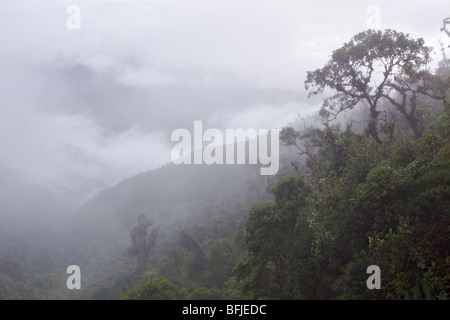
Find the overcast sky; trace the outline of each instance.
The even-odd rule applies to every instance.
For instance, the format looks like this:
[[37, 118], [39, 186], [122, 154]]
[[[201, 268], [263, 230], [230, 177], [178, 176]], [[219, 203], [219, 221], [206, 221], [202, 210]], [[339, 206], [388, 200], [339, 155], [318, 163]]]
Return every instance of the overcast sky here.
[[[333, 51], [357, 33], [368, 28], [374, 16], [373, 6], [379, 9], [380, 29], [392, 28], [426, 40], [426, 44], [436, 48], [435, 59], [440, 60], [439, 39], [448, 45], [450, 41], [440, 29], [443, 18], [450, 16], [448, 0], [401, 1], [198, 0], [86, 0], [82, 1], [26, 0], [0, 0], [0, 166], [13, 168], [42, 183], [65, 186], [83, 197], [138, 173], [158, 167], [170, 161], [170, 152], [175, 143], [170, 141], [170, 133], [177, 128], [192, 129], [194, 120], [202, 120], [204, 128], [280, 128], [300, 115], [305, 115], [317, 109], [320, 100], [309, 101], [302, 85], [307, 71], [322, 67]], [[81, 29], [72, 30], [67, 27], [69, 4], [80, 7]]]

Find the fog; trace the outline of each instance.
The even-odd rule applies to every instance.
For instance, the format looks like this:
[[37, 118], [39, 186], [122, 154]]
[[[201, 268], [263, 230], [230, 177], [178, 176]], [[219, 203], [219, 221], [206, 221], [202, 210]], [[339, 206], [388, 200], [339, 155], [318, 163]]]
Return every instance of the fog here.
[[[387, 1], [207, 0], [0, 0], [0, 298], [66, 298], [119, 297], [123, 292], [108, 293], [108, 273], [119, 275], [126, 270], [132, 274], [125, 252], [130, 244], [130, 230], [139, 214], [146, 214], [160, 229], [158, 241], [149, 260], [152, 267], [159, 266], [159, 259], [171, 259], [178, 234], [190, 237], [184, 230], [200, 230], [204, 243], [216, 245], [211, 252], [234, 252], [228, 260], [228, 273], [245, 250], [241, 236], [249, 205], [273, 198], [270, 189], [277, 177], [261, 176], [259, 166], [175, 166], [171, 161], [171, 153], [177, 142], [171, 141], [171, 134], [182, 127], [192, 132], [195, 121], [201, 121], [204, 129], [233, 130], [281, 129], [292, 122], [300, 127], [314, 123], [323, 97], [309, 97], [304, 87], [306, 72], [322, 67], [329, 59], [332, 52], [359, 32], [369, 28], [394, 29], [425, 40], [427, 45], [434, 46], [432, 70], [442, 58], [440, 43], [448, 44], [448, 38], [441, 30], [443, 18], [450, 15], [448, 1]], [[72, 264], [80, 265], [87, 291], [67, 291], [65, 268]], [[291, 149], [281, 151], [279, 176], [293, 171], [289, 157], [298, 156], [298, 150]], [[71, 6], [79, 9], [79, 26], [74, 27]], [[231, 275], [212, 264], [215, 273], [224, 277], [221, 286]], [[138, 283], [135, 277], [128, 285]], [[359, 125], [362, 132], [364, 118]]]
[[223, 130], [227, 128], [279, 128], [299, 115], [303, 116], [317, 109], [319, 100], [307, 100], [303, 87], [305, 72], [319, 67], [325, 63], [331, 51], [367, 27], [369, 4], [380, 7], [380, 28], [393, 28], [427, 40], [427, 44], [438, 48], [438, 41], [445, 36], [438, 29], [448, 7], [445, 1], [412, 2], [366, 1], [348, 1], [339, 4], [331, 1], [180, 1], [79, 1], [75, 3], [81, 10], [81, 29], [69, 30], [66, 25], [69, 15], [66, 11], [72, 1], [23, 1], [3, 0], [0, 5], [0, 89], [0, 164], [21, 172], [35, 183], [71, 190], [72, 206], [80, 205], [98, 191], [135, 174], [156, 168], [170, 161], [170, 133], [177, 128], [191, 127], [194, 120], [202, 120], [206, 125]]

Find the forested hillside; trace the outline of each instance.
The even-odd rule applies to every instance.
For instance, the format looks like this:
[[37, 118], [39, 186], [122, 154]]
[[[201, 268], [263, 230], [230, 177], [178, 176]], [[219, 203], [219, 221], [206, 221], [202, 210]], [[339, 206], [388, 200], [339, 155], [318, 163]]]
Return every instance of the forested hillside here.
[[[79, 210], [72, 212], [59, 204], [51, 193], [44, 198], [45, 190], [35, 189], [36, 205], [27, 212], [23, 211], [24, 200], [30, 202], [30, 196], [24, 193], [25, 186], [19, 183], [17, 177], [9, 174], [16, 183], [4, 180], [9, 192], [1, 209], [12, 214], [2, 216], [0, 239], [1, 248], [0, 257], [0, 288], [1, 298], [26, 299], [104, 299], [119, 298], [124, 290], [136, 284], [142, 273], [159, 268], [169, 275], [171, 271], [163, 266], [179, 252], [184, 251], [187, 241], [181, 241], [180, 236], [192, 241], [191, 249], [196, 247], [197, 241], [208, 246], [200, 252], [219, 251], [224, 246], [228, 258], [235, 239], [242, 230], [248, 207], [251, 203], [271, 198], [270, 187], [276, 177], [260, 175], [258, 165], [224, 166], [177, 166], [169, 164], [164, 167], [137, 175], [101, 192]], [[151, 222], [156, 242], [149, 255], [145, 270], [140, 270], [135, 256], [131, 254], [132, 240], [129, 235], [141, 215]], [[66, 267], [73, 264], [79, 265], [82, 271], [82, 291], [68, 291], [66, 285]], [[206, 283], [217, 283], [229, 276], [240, 252], [233, 252], [236, 256], [225, 265], [218, 261], [217, 268], [222, 268], [219, 274], [211, 271], [209, 276], [204, 275]], [[214, 262], [205, 260], [194, 273], [206, 270], [207, 264]], [[180, 274], [179, 279], [185, 283], [193, 283], [193, 280]], [[190, 233], [195, 233], [199, 240], [194, 240]], [[193, 259], [187, 254], [186, 261]], [[172, 271], [174, 277], [178, 272]]]
[[[200, 219], [197, 226], [179, 233], [179, 242], [168, 249], [159, 265], [140, 276], [142, 284], [123, 294], [124, 299], [244, 299], [448, 299], [450, 281], [449, 240], [450, 185], [449, 104], [444, 112], [432, 122], [420, 139], [415, 138], [411, 132], [398, 130], [392, 137], [382, 136], [382, 144], [366, 136], [338, 126], [331, 126], [324, 129], [309, 129], [296, 137], [314, 148], [315, 152], [299, 172], [279, 179], [271, 188], [275, 199], [251, 205], [245, 224], [228, 225], [230, 221], [244, 217], [233, 210], [216, 217], [216, 224], [208, 224], [206, 219]], [[367, 275], [366, 270], [369, 265], [378, 265], [381, 270], [381, 290], [368, 290], [366, 286]]]
[[[393, 30], [361, 32], [335, 51], [323, 68], [308, 72], [305, 84], [311, 96], [324, 94], [321, 110], [311, 118], [294, 121], [281, 130], [281, 168], [276, 176], [261, 176], [258, 165], [167, 165], [135, 176], [100, 192], [81, 208], [73, 211], [62, 205], [50, 191], [36, 188], [25, 183], [17, 184], [17, 175], [2, 169], [4, 195], [0, 209], [11, 214], [3, 215], [0, 228], [0, 299], [396, 299], [450, 299], [450, 71], [448, 59], [442, 60], [436, 70], [430, 70], [430, 50], [423, 41]], [[67, 265], [79, 265], [82, 275], [81, 290], [67, 290]], [[369, 289], [366, 284], [368, 267], [373, 265], [380, 267], [381, 289]], [[26, 213], [31, 221], [15, 220], [15, 214], [24, 214], [21, 204], [34, 198], [37, 215]]]
[[[285, 143], [298, 149], [298, 158], [291, 162], [297, 173], [281, 177], [271, 188], [275, 199], [251, 205], [242, 232], [236, 232], [234, 240], [217, 239], [212, 232], [206, 237], [201, 228], [193, 229], [189, 235], [181, 232], [180, 239], [182, 245], [163, 258], [164, 263], [142, 278], [143, 284], [125, 293], [122, 299], [197, 298], [304, 299], [448, 299], [450, 292], [450, 161], [450, 105], [448, 101], [449, 75], [448, 63], [445, 59], [434, 74], [426, 70], [430, 52], [421, 39], [416, 40], [393, 30], [382, 32], [369, 31], [360, 33], [333, 54], [325, 67], [308, 73], [306, 84], [312, 95], [320, 94], [327, 88], [336, 91], [335, 95], [325, 99], [320, 112], [323, 126], [297, 128], [285, 127], [280, 135]], [[381, 271], [381, 289], [369, 290], [366, 284], [368, 266], [377, 265]], [[204, 280], [212, 271], [224, 276], [222, 269], [216, 267], [235, 263], [233, 274], [213, 283]], [[354, 130], [353, 121], [364, 119], [363, 130]], [[342, 113], [349, 110], [358, 110], [351, 117], [342, 118]], [[377, 86], [373, 85], [375, 76], [381, 79]], [[213, 242], [220, 251], [210, 250]], [[237, 263], [234, 252], [241, 253]]]

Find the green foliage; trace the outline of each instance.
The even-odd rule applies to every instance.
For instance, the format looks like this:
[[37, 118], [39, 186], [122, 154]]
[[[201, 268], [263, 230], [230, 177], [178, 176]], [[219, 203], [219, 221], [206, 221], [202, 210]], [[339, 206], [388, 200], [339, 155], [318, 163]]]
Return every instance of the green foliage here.
[[91, 289], [93, 292], [91, 297], [95, 300], [115, 300], [120, 299], [123, 293], [133, 288], [141, 283], [141, 279], [146, 277], [148, 275], [145, 274], [140, 277], [135, 268], [124, 269], [122, 272], [112, 274], [111, 276], [97, 286]]
[[[369, 118], [365, 134], [356, 133], [349, 124], [345, 129], [328, 123], [322, 128], [306, 128], [302, 132], [286, 126], [281, 132], [281, 140], [298, 149], [301, 155], [295, 163], [296, 175], [287, 174], [276, 181], [271, 188], [272, 198], [266, 196], [268, 179], [262, 184], [252, 178], [250, 183], [242, 181], [242, 172], [221, 177], [237, 184], [245, 183], [248, 188], [245, 196], [229, 191], [229, 196], [211, 204], [210, 199], [224, 190], [209, 190], [208, 186], [214, 185], [207, 178], [201, 186], [208, 193], [192, 202], [190, 195], [181, 199], [199, 209], [177, 233], [178, 238], [166, 242], [160, 252], [161, 256], [149, 279], [136, 281], [134, 288], [123, 295], [124, 299], [384, 299], [449, 299], [450, 259], [448, 255], [450, 244], [450, 128], [449, 104], [441, 105], [438, 101], [447, 99], [449, 77], [443, 73], [433, 75], [423, 70], [431, 54], [422, 39], [413, 39], [402, 33], [391, 30], [361, 32], [341, 48], [334, 51], [330, 61], [324, 68], [308, 73], [306, 84], [312, 95], [321, 93], [327, 87], [336, 90], [337, 94], [324, 101], [320, 114], [324, 117], [331, 117], [366, 100]], [[381, 268], [381, 290], [370, 290], [366, 287], [367, 269], [372, 264]], [[383, 86], [372, 86], [372, 78], [382, 66]], [[386, 121], [380, 126], [379, 120], [382, 110]], [[395, 116], [403, 115], [402, 121], [396, 123]], [[382, 100], [391, 106], [380, 106]], [[392, 115], [392, 122], [387, 121], [387, 115]], [[197, 173], [192, 179], [206, 175]]]
[[148, 228], [154, 224], [146, 218], [144, 214], [141, 214], [138, 218], [138, 224], [132, 228], [130, 232], [131, 244], [127, 252], [129, 256], [136, 258], [137, 264], [137, 271], [141, 272], [145, 270], [148, 262], [150, 250], [155, 246], [157, 240], [158, 234], [158, 229], [148, 232]]
[[[239, 262], [235, 271], [243, 286], [243, 290], [255, 298], [281, 299], [292, 298], [317, 299], [448, 299], [450, 287], [450, 259], [448, 253], [450, 242], [450, 146], [446, 131], [442, 126], [431, 125], [433, 129], [417, 139], [404, 132], [399, 132], [383, 143], [347, 130], [343, 132], [337, 127], [326, 126], [323, 130], [308, 129], [302, 133], [284, 130], [284, 142], [298, 146], [302, 152], [307, 145], [309, 149], [307, 165], [310, 173], [305, 179], [286, 177], [278, 180], [272, 189], [275, 200], [251, 206], [245, 229], [245, 241], [250, 257]], [[367, 267], [374, 264], [381, 268], [382, 290], [370, 290], [366, 287]], [[444, 113], [436, 122], [447, 121]]]
[[[308, 128], [300, 131], [287, 127], [281, 131], [281, 140], [300, 151], [300, 159], [292, 159], [296, 173], [282, 176], [272, 184], [272, 180], [260, 177], [258, 166], [208, 166], [176, 167], [171, 165], [137, 176], [101, 193], [79, 213], [82, 222], [70, 236], [60, 237], [73, 246], [47, 248], [48, 241], [41, 235], [28, 234], [28, 239], [19, 239], [9, 242], [2, 238], [0, 257], [0, 299], [81, 298], [108, 299], [199, 299], [450, 299], [450, 135], [450, 104], [435, 104], [433, 94], [448, 95], [448, 76], [432, 77], [421, 69], [430, 56], [421, 39], [415, 40], [404, 34], [388, 30], [362, 32], [334, 53], [329, 63], [323, 68], [309, 73], [307, 83], [316, 95], [329, 86], [339, 93], [324, 101], [321, 116], [331, 117], [365, 99], [369, 105], [369, 121], [365, 134], [356, 133], [349, 124], [343, 131], [339, 125], [328, 124], [321, 128]], [[385, 98], [407, 118], [406, 123], [417, 128], [413, 133], [387, 120], [381, 128], [386, 135], [378, 137], [379, 101]], [[65, 287], [66, 274], [62, 271], [68, 258], [81, 262], [83, 272], [83, 295], [74, 292], [68, 293]], [[381, 270], [381, 290], [369, 290], [366, 286], [368, 265], [378, 265]], [[372, 87], [370, 79], [376, 64], [381, 61], [387, 66], [385, 87]], [[142, 215], [128, 236], [127, 232], [133, 224], [136, 212], [147, 212], [163, 227], [156, 242], [157, 232], [149, 233], [150, 222]], [[406, 97], [407, 109], [402, 111], [399, 97]], [[125, 257], [125, 252], [136, 260], [136, 269]], [[411, 89], [402, 96], [403, 85]], [[389, 96], [391, 90], [401, 94]], [[280, 172], [293, 172], [283, 167]], [[14, 253], [19, 247], [21, 255]]]
[[124, 293], [121, 299], [126, 300], [178, 300], [186, 298], [187, 293], [185, 289], [183, 289], [172, 283], [168, 280], [164, 278], [153, 278], [143, 285], [134, 288]]
[[[443, 112], [419, 140], [408, 132], [400, 131], [380, 143], [364, 135], [352, 132], [349, 126], [343, 131], [337, 126], [326, 126], [322, 129], [310, 128], [300, 132], [285, 127], [281, 135], [286, 143], [297, 147], [306, 158], [304, 175], [287, 175], [276, 181], [271, 189], [274, 199], [250, 205], [247, 216], [237, 207], [220, 211], [216, 209], [205, 211], [190, 230], [179, 231], [179, 240], [166, 250], [157, 272], [184, 290], [187, 299], [448, 299], [450, 266], [448, 251], [450, 244], [450, 187], [450, 144], [442, 123], [447, 121]], [[368, 265], [377, 265], [381, 268], [382, 290], [369, 290], [366, 286]]]
[[246, 222], [244, 239], [249, 253], [248, 258], [239, 262], [234, 270], [242, 281], [244, 291], [258, 298], [296, 299], [299, 293], [296, 284], [295, 270], [293, 269], [294, 249], [298, 245], [297, 240], [299, 228], [297, 224], [301, 225], [302, 220], [299, 216], [298, 208], [306, 204], [307, 188], [301, 179], [291, 176], [287, 176], [277, 181], [272, 189], [275, 199], [262, 204], [256, 204], [250, 207], [249, 214]]
[[17, 285], [12, 278], [5, 274], [0, 272], [0, 300], [13, 299], [19, 299], [20, 297], [20, 290]]
[[[307, 72], [307, 78], [305, 82], [305, 88], [310, 91], [309, 96], [320, 94], [328, 87], [337, 93], [324, 100], [320, 111], [320, 115], [326, 123], [337, 118], [340, 113], [363, 103], [369, 105], [370, 117], [367, 123], [366, 134], [379, 141], [378, 135], [379, 131], [378, 125], [381, 108], [381, 103], [386, 101], [395, 108], [398, 113], [402, 115], [418, 138], [424, 132], [420, 124], [417, 100], [418, 96], [426, 96], [432, 99], [445, 101], [445, 86], [449, 80], [444, 77], [430, 74], [426, 69], [431, 57], [431, 48], [426, 47], [423, 39], [414, 39], [404, 33], [388, 29], [383, 31], [369, 30], [358, 33], [347, 43], [333, 52], [329, 61], [323, 68]], [[392, 127], [385, 125], [383, 129], [387, 133], [392, 136]]]

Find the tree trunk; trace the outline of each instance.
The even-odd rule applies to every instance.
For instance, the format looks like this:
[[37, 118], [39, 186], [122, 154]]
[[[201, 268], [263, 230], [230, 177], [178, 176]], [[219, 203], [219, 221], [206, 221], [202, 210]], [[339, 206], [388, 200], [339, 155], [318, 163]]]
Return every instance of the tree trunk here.
[[367, 128], [365, 130], [366, 134], [374, 139], [379, 143], [381, 143], [381, 141], [378, 136], [378, 117], [380, 113], [380, 112], [375, 109], [377, 105], [371, 105], [370, 108], [370, 118], [367, 124]]
[[414, 134], [415, 138], [417, 138], [417, 139], [421, 137], [423, 133], [422, 129], [419, 124], [419, 120], [417, 118], [414, 114], [405, 114], [405, 117]]

